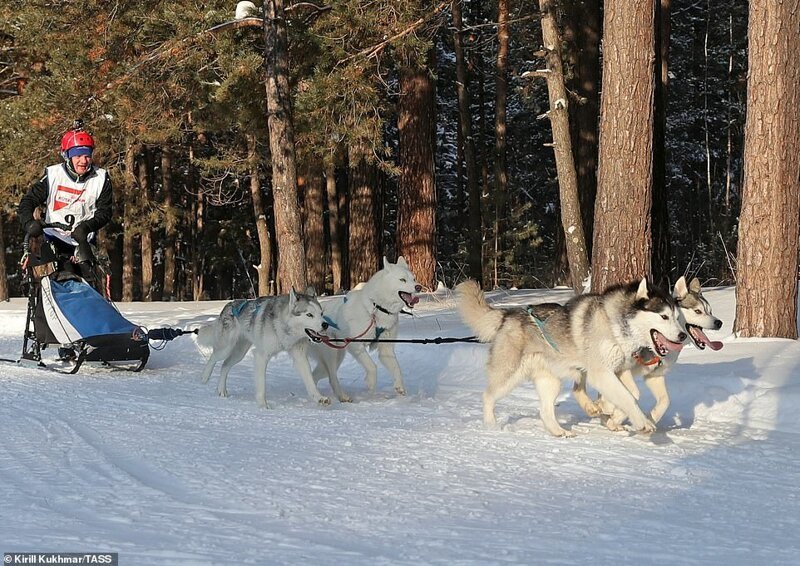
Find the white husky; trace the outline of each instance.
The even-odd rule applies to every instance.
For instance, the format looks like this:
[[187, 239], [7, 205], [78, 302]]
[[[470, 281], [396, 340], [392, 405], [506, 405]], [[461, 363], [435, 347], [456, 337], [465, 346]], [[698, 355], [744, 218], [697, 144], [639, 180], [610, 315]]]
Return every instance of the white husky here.
[[[724, 323], [713, 315], [711, 307], [703, 296], [699, 279], [693, 278], [687, 287], [685, 276], [681, 276], [675, 284], [672, 294], [680, 308], [679, 321], [684, 327], [698, 349], [702, 350], [708, 347], [715, 351], [724, 347], [722, 342], [709, 340], [703, 330], [719, 330]], [[640, 376], [644, 378], [644, 383], [652, 393], [656, 402], [650, 413], [653, 422], [658, 423], [668, 408], [670, 401], [666, 387], [665, 376], [677, 360], [681, 350], [673, 350], [663, 357], [649, 353], [645, 359], [641, 356], [636, 357], [637, 363], [619, 373], [620, 380], [637, 400], [641, 396], [633, 377]], [[592, 402], [585, 390], [585, 379], [580, 379], [574, 386], [573, 393], [580, 406], [591, 416], [601, 416], [610, 430], [621, 430], [627, 415], [600, 396], [597, 402]]]
[[555, 417], [555, 402], [561, 390], [561, 379], [576, 380], [585, 372], [589, 384], [617, 406], [623, 408], [636, 430], [655, 431], [655, 424], [646, 417], [629, 391], [625, 388], [616, 375], [625, 365], [633, 353], [647, 346], [664, 355], [670, 350], [680, 349], [686, 336], [678, 324], [677, 306], [670, 296], [647, 285], [646, 278], [638, 282], [610, 288], [600, 294], [588, 294], [575, 297], [561, 307], [547, 309], [546, 321], [523, 309], [498, 309], [488, 305], [480, 288], [474, 281], [466, 281], [456, 287], [462, 319], [476, 334], [481, 341], [492, 343], [487, 364], [488, 384], [483, 396], [484, 423], [491, 426], [496, 424], [494, 410], [496, 402], [507, 395], [524, 379], [530, 379], [536, 387], [540, 401], [540, 416], [547, 431], [555, 436], [570, 436], [574, 435], [560, 426]]
[[309, 343], [308, 339], [319, 340], [327, 326], [313, 287], [309, 287], [303, 295], [292, 290], [289, 294], [275, 297], [263, 297], [251, 300], [237, 300], [227, 303], [214, 323], [201, 327], [196, 340], [200, 346], [213, 348], [202, 373], [202, 382], [207, 383], [217, 362], [223, 361], [217, 391], [220, 396], [228, 397], [226, 383], [230, 370], [254, 346], [254, 375], [257, 403], [266, 408], [266, 370], [270, 359], [280, 352], [288, 350], [311, 398], [319, 403], [328, 404], [330, 400], [320, 394], [312, 377], [306, 350]]
[[[331, 309], [326, 308], [326, 320], [329, 324], [328, 336], [341, 339], [380, 340], [392, 340], [397, 337], [399, 314], [405, 307], [412, 309], [420, 300], [415, 294], [422, 290], [404, 258], [400, 256], [395, 265], [383, 257], [383, 268], [372, 276], [361, 288], [350, 291], [343, 300]], [[328, 377], [335, 394], [340, 401], [347, 402], [352, 399], [342, 390], [336, 375], [347, 351], [351, 353], [366, 371], [366, 381], [369, 391], [374, 391], [377, 383], [377, 367], [370, 356], [364, 342], [333, 343], [334, 347], [324, 344], [314, 344], [311, 350], [318, 363], [313, 372], [315, 382]], [[406, 393], [402, 372], [396, 357], [393, 342], [376, 342], [380, 361], [393, 377], [395, 391], [402, 396]]]

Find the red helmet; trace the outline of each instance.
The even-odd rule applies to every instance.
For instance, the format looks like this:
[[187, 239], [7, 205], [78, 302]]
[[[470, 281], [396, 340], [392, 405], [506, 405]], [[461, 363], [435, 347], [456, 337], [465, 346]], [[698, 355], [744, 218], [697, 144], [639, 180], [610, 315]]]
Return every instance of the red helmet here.
[[61, 150], [62, 154], [66, 154], [67, 151], [73, 147], [82, 146], [88, 147], [94, 149], [95, 145], [93, 137], [87, 132], [83, 130], [70, 130], [64, 134], [61, 140]]

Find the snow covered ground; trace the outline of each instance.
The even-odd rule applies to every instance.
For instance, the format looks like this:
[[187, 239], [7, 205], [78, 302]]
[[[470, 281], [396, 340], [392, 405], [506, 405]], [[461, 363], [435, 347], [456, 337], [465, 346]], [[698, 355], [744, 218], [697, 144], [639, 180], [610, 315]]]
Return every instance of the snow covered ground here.
[[[340, 379], [355, 402], [322, 407], [310, 402], [285, 353], [270, 364], [268, 386], [269, 411], [255, 406], [251, 355], [232, 370], [227, 400], [215, 396], [217, 372], [207, 386], [197, 382], [203, 362], [192, 339], [183, 336], [154, 353], [142, 374], [87, 367], [74, 376], [0, 363], [0, 551], [117, 552], [124, 565], [279, 564], [579, 564], [800, 564], [800, 343], [787, 340], [737, 339], [731, 335], [735, 296], [732, 288], [705, 290], [724, 328], [708, 336], [725, 341], [722, 351], [699, 351], [688, 345], [667, 381], [673, 401], [656, 434], [611, 433], [581, 412], [566, 386], [556, 415], [579, 435], [571, 439], [552, 439], [541, 427], [535, 390], [528, 384], [497, 405], [501, 431], [486, 430], [480, 421], [486, 345], [398, 345], [398, 357], [406, 375], [407, 397], [395, 396], [388, 375], [381, 369], [377, 394], [367, 394], [360, 367], [347, 358]], [[224, 302], [120, 304], [129, 320], [151, 327], [170, 325], [192, 328], [218, 314]], [[453, 299], [444, 293], [425, 297], [412, 317], [402, 319], [402, 338], [470, 335], [455, 315]], [[0, 357], [18, 357], [26, 303], [16, 298], [0, 305]], [[489, 294], [492, 299], [508, 305], [567, 299], [567, 291], [517, 291]]]

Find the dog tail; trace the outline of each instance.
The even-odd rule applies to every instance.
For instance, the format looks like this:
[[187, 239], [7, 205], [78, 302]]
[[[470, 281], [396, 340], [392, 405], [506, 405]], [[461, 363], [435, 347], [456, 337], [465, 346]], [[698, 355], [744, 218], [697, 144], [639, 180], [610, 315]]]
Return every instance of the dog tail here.
[[502, 325], [504, 317], [503, 311], [493, 308], [486, 302], [484, 294], [475, 280], [468, 280], [456, 286], [455, 291], [458, 298], [458, 311], [466, 325], [475, 332], [479, 340], [483, 342], [491, 342]]
[[196, 344], [202, 349], [208, 349], [212, 348], [214, 343], [215, 327], [216, 321], [199, 328], [196, 337]]

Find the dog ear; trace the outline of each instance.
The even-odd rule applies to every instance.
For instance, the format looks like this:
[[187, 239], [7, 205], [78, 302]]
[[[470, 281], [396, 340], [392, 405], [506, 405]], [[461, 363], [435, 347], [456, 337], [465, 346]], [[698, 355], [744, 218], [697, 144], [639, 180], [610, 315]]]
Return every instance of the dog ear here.
[[313, 285], [309, 285], [306, 289], [304, 293], [306, 295], [311, 297], [315, 297], [317, 296], [316, 291]]
[[386, 256], [383, 256], [383, 269], [386, 269], [390, 264]]
[[681, 276], [676, 282], [673, 289], [673, 297], [679, 300], [685, 298], [688, 293], [685, 276]]
[[408, 268], [408, 265], [404, 257], [403, 256], [399, 256], [397, 260], [397, 265], [399, 265], [405, 268]]
[[297, 297], [296, 292], [293, 286], [292, 286], [289, 293], [289, 304], [290, 308], [293, 308], [297, 300]]
[[695, 293], [700, 293], [701, 289], [701, 284], [698, 278], [696, 277], [694, 278], [693, 278], [689, 285], [689, 290]]
[[643, 299], [645, 300], [649, 299], [649, 297], [646, 277], [644, 277], [639, 284], [636, 295], [637, 300]]

